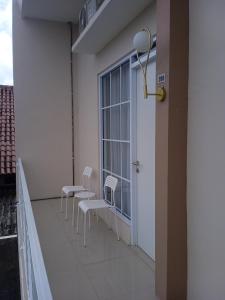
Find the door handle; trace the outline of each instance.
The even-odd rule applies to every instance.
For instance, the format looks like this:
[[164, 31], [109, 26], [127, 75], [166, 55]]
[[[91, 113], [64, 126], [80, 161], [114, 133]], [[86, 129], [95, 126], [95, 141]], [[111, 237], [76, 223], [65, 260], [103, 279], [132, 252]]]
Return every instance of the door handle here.
[[131, 163], [131, 164], [137, 167], [140, 166], [140, 162], [138, 160]]

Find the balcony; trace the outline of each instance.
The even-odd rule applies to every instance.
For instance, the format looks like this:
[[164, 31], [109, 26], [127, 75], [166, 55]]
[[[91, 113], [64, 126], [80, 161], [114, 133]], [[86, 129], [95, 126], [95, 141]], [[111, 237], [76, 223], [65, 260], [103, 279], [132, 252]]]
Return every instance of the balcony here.
[[[115, 234], [106, 225], [101, 219], [97, 222], [96, 217], [92, 216], [91, 229], [87, 236], [87, 247], [83, 248], [83, 238], [82, 231], [78, 235], [71, 223], [71, 210], [67, 221], [63, 213], [59, 211], [59, 199], [50, 199], [52, 200], [32, 201], [32, 209], [28, 218], [30, 222], [34, 213], [34, 219], [36, 224], [33, 235], [35, 236], [36, 226], [38, 235], [36, 239], [36, 243], [39, 237], [42, 253], [37, 251], [36, 254], [30, 251], [31, 258], [31, 262], [37, 261], [37, 255], [43, 256], [46, 273], [43, 266], [38, 266], [31, 268], [34, 271], [31, 280], [35, 289], [35, 296], [31, 299], [41, 299], [36, 293], [42, 294], [40, 289], [46, 289], [48, 293], [45, 299], [66, 300], [74, 299], [79, 300], [127, 300], [125, 299], [134, 300], [155, 300], [154, 281], [154, 270], [152, 262], [137, 248], [128, 246], [122, 241], [117, 241]], [[40, 280], [38, 289], [35, 273], [39, 273]], [[22, 190], [26, 190], [23, 185], [26, 185], [24, 176], [24, 180], [20, 181]], [[30, 245], [32, 251], [33, 242], [28, 240], [26, 244]], [[51, 293], [48, 287], [48, 280], [50, 285]], [[45, 275], [40, 278], [41, 272]], [[40, 265], [42, 265], [42, 260], [40, 257]], [[25, 206], [30, 206], [28, 201]], [[22, 234], [19, 229], [19, 236]], [[21, 246], [21, 237], [19, 240]], [[27, 208], [26, 212], [30, 212]]]
[[108, 229], [103, 221], [97, 222], [96, 218], [92, 215], [92, 225], [91, 230], [87, 236], [87, 248], [83, 247], [83, 237], [82, 232], [78, 234], [71, 224], [71, 214], [67, 222], [64, 218], [64, 214], [59, 212], [59, 199], [39, 201], [32, 202], [32, 205], [36, 222], [46, 268], [53, 296], [53, 299], [102, 300], [120, 300], [133, 299], [146, 300], [155, 299], [154, 292], [154, 272], [152, 268], [151, 263], [144, 255], [136, 249], [126, 245], [121, 241], [118, 242], [114, 233]]

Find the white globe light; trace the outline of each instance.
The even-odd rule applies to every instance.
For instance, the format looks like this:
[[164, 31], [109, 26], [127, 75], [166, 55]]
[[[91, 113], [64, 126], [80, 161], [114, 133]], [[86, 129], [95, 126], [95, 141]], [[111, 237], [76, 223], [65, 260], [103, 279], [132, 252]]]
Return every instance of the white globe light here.
[[134, 38], [133, 39], [133, 45], [135, 49], [139, 52], [147, 52], [149, 50], [150, 46], [150, 39], [149, 34], [148, 32], [143, 30], [135, 34]]

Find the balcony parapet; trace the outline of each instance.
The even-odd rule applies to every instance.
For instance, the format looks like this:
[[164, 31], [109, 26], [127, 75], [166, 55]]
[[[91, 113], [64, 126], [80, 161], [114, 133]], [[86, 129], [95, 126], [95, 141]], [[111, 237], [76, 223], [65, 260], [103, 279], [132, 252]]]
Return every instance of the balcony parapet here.
[[24, 300], [30, 299], [28, 300], [53, 300], [46, 271], [36, 227], [34, 218], [29, 194], [24, 171], [21, 159], [18, 159], [17, 164], [17, 196], [18, 206], [17, 213], [18, 235], [19, 262], [20, 270], [21, 299]]

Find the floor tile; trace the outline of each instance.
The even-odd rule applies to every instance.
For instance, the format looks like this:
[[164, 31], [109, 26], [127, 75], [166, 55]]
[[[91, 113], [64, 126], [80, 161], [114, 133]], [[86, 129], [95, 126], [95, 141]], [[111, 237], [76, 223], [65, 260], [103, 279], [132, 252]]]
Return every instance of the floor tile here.
[[[113, 290], [113, 294], [117, 295], [118, 293], [123, 295], [124, 297], [126, 296], [139, 295], [137, 299], [142, 300], [146, 299], [145, 295], [154, 295], [154, 274], [149, 267], [142, 262], [139, 258], [135, 257], [129, 257], [124, 258], [114, 259], [101, 263], [89, 265], [85, 266], [85, 270], [87, 275], [90, 279], [97, 290], [101, 290], [100, 287], [108, 286], [108, 288]], [[104, 290], [101, 291], [104, 292]]]
[[93, 287], [87, 278], [82, 272], [77, 269], [72, 272], [54, 272], [56, 273], [50, 275], [49, 278], [52, 283], [52, 291], [54, 300], [89, 300], [98, 300], [98, 298]]
[[87, 247], [83, 247], [83, 217], [80, 218], [80, 231], [77, 235], [76, 228], [72, 226], [71, 204], [69, 207], [69, 218], [65, 221], [64, 214], [59, 211], [59, 199], [53, 200], [45, 200], [32, 203], [35, 219], [47, 272], [54, 299], [67, 300], [73, 299], [80, 300], [155, 300], [154, 291], [154, 271], [150, 264], [148, 264], [148, 259], [139, 251], [135, 250], [121, 241], [117, 241], [115, 233], [108, 229], [102, 219], [98, 224], [96, 217], [92, 215], [91, 222], [91, 230], [87, 232]]

